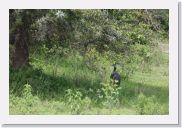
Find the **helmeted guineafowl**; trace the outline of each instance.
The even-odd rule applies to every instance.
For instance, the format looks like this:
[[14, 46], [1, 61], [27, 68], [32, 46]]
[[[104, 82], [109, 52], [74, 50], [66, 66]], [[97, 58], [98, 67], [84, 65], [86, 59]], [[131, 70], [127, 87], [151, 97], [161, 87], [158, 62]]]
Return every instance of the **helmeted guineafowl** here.
[[110, 76], [111, 80], [112, 78], [113, 84], [121, 85], [120, 84], [121, 80], [121, 76], [120, 75], [116, 70], [116, 64], [111, 65], [114, 67], [113, 71]]

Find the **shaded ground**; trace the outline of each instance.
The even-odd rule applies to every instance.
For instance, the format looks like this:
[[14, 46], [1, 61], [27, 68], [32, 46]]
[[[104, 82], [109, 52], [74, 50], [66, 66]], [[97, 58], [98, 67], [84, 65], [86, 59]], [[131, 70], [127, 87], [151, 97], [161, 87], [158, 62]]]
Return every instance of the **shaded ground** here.
[[[149, 71], [145, 71], [141, 70], [135, 72], [132, 77], [128, 80], [122, 80], [119, 89], [109, 90], [110, 91], [107, 98], [100, 98], [101, 95], [105, 97], [108, 88], [103, 87], [102, 82], [103, 82], [98, 73], [89, 69], [82, 63], [77, 60], [72, 60], [67, 61], [63, 60], [52, 60], [49, 64], [47, 60], [36, 59], [31, 59], [31, 66], [27, 67], [21, 68], [17, 70], [10, 69], [10, 114], [51, 114], [106, 114], [117, 114], [125, 115], [142, 114], [169, 114], [169, 85], [168, 58], [168, 44], [163, 44], [158, 46], [162, 53], [156, 53], [154, 60], [157, 63], [153, 63], [152, 67]], [[31, 86], [31, 92], [26, 92], [23, 85], [28, 84]], [[70, 88], [72, 92], [69, 97], [64, 98]], [[78, 107], [76, 113], [71, 110]], [[22, 93], [26, 93], [26, 97], [22, 97]], [[114, 103], [115, 100], [119, 100], [119, 104]], [[109, 80], [109, 75], [105, 75]], [[106, 89], [106, 93], [102, 90]], [[71, 100], [70, 104], [66, 104], [70, 101]], [[76, 95], [77, 93], [82, 95]], [[116, 96], [115, 93], [119, 93]], [[70, 106], [74, 106], [71, 109]]]

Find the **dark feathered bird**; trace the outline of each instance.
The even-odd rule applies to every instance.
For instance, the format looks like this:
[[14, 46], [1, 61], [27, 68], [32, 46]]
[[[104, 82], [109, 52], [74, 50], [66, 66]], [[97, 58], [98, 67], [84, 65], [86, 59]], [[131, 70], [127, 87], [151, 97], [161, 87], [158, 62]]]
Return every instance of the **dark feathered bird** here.
[[116, 64], [113, 64], [113, 66], [114, 68], [112, 73], [111, 74], [110, 78], [112, 79], [114, 85], [115, 84], [120, 85], [121, 80], [121, 76], [120, 75], [116, 70]]

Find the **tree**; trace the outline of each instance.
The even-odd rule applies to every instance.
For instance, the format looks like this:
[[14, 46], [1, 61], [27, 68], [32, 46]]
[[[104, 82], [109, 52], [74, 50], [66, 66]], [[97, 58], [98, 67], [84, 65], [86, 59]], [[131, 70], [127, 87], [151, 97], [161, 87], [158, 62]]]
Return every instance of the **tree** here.
[[[91, 48], [97, 49], [97, 52], [102, 53], [109, 50], [112, 54], [122, 55], [123, 58], [130, 58], [133, 53], [133, 47], [137, 46], [138, 50], [142, 50], [145, 46], [148, 47], [151, 43], [152, 39], [152, 34], [161, 32], [164, 33], [168, 33], [168, 10], [150, 10], [138, 9], [128, 10], [122, 9], [118, 10], [114, 9], [105, 10], [107, 9], [87, 10], [74, 10], [66, 9], [58, 10], [60, 9], [48, 10], [16, 10], [12, 9], [9, 11], [10, 19], [10, 60], [12, 60], [12, 66], [15, 68], [23, 66], [21, 65], [29, 64], [29, 52], [31, 44], [40, 47], [44, 46], [48, 49], [61, 47], [62, 48], [66, 48], [78, 51], [84, 56], [87, 51]], [[44, 45], [39, 45], [41, 43]]]
[[15, 10], [11, 9], [10, 11], [9, 9], [10, 29], [10, 43], [13, 47], [14, 48], [13, 53], [10, 53], [12, 57], [12, 65], [15, 68], [17, 68], [23, 65], [25, 65], [29, 63], [29, 47], [31, 40], [31, 35], [30, 31], [32, 23], [33, 23], [39, 18], [43, 16], [47, 11], [48, 10]]

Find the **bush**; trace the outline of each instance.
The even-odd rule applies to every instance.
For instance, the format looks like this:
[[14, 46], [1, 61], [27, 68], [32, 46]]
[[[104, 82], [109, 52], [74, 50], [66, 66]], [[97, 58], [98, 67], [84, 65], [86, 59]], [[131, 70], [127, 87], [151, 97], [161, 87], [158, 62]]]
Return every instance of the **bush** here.
[[119, 94], [121, 87], [117, 87], [117, 85], [107, 84], [102, 83], [103, 87], [101, 88], [102, 92], [102, 94], [100, 94], [103, 101], [103, 105], [107, 108], [111, 109], [115, 107], [119, 106], [120, 102], [119, 98]]
[[70, 89], [66, 90], [66, 93], [64, 97], [65, 101], [65, 105], [69, 107], [68, 108], [71, 112], [73, 114], [79, 114], [80, 113], [82, 109], [82, 104], [83, 106], [82, 102], [82, 98], [81, 100], [82, 96], [82, 93], [80, 91], [74, 90], [74, 91]]
[[[21, 97], [16, 97], [15, 95], [11, 94], [10, 95], [10, 108], [14, 108], [16, 112], [17, 111], [18, 113], [19, 114], [33, 114], [32, 110], [31, 108], [36, 105], [37, 105], [38, 101], [39, 103], [39, 98], [35, 96], [33, 96], [31, 92], [32, 92], [32, 90], [31, 85], [27, 84], [26, 84], [22, 87], [24, 87], [23, 91], [21, 95]], [[17, 108], [18, 110], [16, 110]]]
[[99, 75], [101, 80], [103, 81], [107, 81], [108, 79], [106, 78], [110, 77], [107, 75], [111, 73], [111, 72], [109, 68], [112, 64], [111, 62], [112, 62], [108, 52], [100, 53], [98, 51], [97, 52], [95, 48], [90, 48], [86, 53], [84, 57], [84, 61], [89, 69], [93, 70], [97, 72], [98, 72]]
[[141, 115], [147, 115], [145, 114], [150, 115], [152, 115], [159, 114], [161, 110], [160, 109], [160, 105], [156, 102], [156, 98], [155, 96], [147, 97], [141, 93], [140, 93], [138, 97], [138, 102], [136, 106], [137, 113]]

